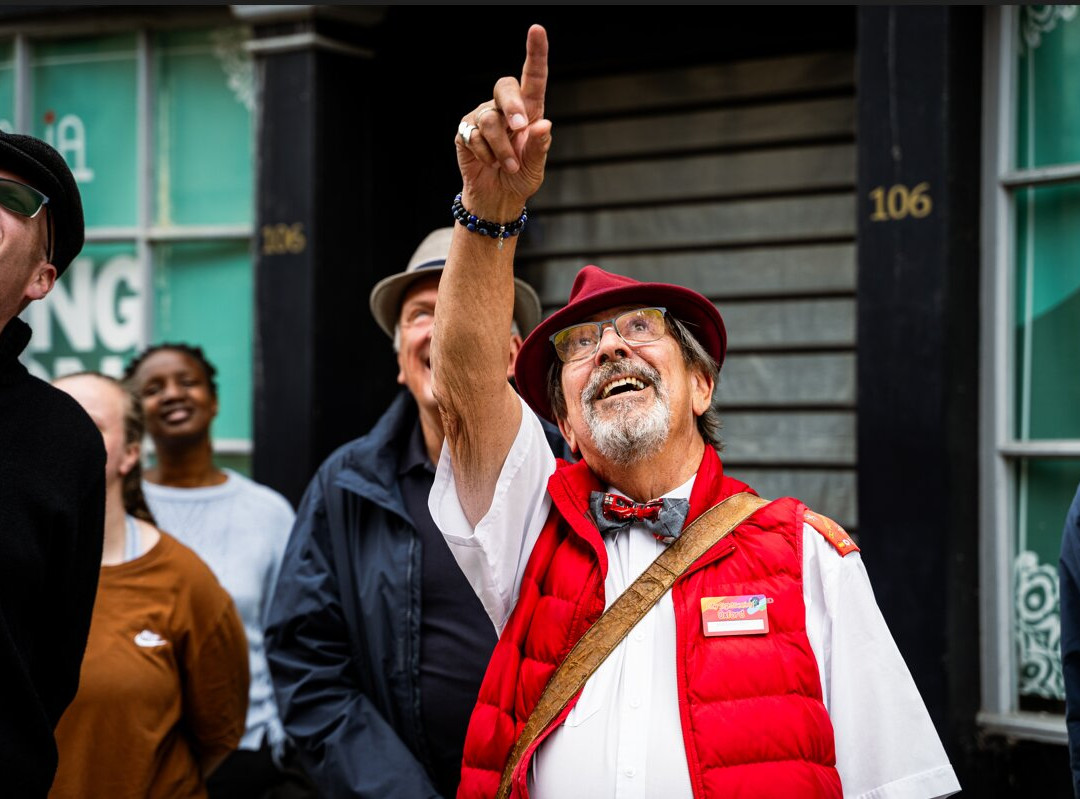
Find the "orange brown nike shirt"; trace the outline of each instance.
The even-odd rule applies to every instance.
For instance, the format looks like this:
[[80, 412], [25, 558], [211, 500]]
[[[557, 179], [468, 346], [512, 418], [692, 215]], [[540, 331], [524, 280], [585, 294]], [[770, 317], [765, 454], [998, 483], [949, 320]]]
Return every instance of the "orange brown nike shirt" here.
[[200, 762], [223, 755], [237, 746], [244, 730], [248, 693], [248, 648], [243, 628], [232, 601], [208, 567], [188, 548], [163, 532], [159, 543], [139, 558], [113, 566], [103, 566], [76, 698], [62, 717], [56, 731], [60, 763], [49, 799], [82, 799], [89, 796], [128, 797], [206, 797]]

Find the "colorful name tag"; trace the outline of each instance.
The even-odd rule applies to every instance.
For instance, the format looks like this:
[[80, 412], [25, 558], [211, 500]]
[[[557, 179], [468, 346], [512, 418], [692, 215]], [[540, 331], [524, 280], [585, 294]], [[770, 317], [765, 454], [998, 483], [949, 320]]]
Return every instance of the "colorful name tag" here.
[[707, 597], [701, 599], [703, 632], [706, 637], [740, 635], [766, 634], [769, 630], [767, 610], [768, 599], [763, 595], [743, 595], [745, 596]]

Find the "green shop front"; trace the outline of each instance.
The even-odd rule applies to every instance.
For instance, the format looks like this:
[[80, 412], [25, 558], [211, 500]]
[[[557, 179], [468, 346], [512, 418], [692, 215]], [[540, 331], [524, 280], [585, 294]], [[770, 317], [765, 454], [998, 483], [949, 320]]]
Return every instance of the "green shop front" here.
[[183, 341], [203, 347], [220, 372], [221, 408], [215, 427], [215, 446], [227, 461], [247, 471], [251, 450], [252, 268], [254, 83], [251, 57], [244, 49], [247, 31], [235, 26], [161, 31], [142, 30], [60, 38], [17, 36], [0, 44], [0, 129], [32, 133], [56, 147], [68, 161], [83, 196], [87, 245], [45, 302], [32, 304], [24, 316], [35, 331], [25, 358], [28, 367], [44, 380], [84, 369], [118, 375], [131, 357], [150, 342]]

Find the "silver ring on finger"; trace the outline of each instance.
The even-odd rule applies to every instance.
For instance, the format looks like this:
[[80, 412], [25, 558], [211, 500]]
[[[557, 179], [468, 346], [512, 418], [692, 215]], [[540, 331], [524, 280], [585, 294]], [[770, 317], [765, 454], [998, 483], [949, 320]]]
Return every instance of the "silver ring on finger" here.
[[465, 144], [469, 146], [472, 133], [477, 130], [477, 126], [469, 123], [466, 120], [462, 120], [459, 125], [458, 132]]
[[499, 110], [494, 106], [481, 109], [477, 114], [475, 121], [478, 126], [482, 118], [485, 113]]

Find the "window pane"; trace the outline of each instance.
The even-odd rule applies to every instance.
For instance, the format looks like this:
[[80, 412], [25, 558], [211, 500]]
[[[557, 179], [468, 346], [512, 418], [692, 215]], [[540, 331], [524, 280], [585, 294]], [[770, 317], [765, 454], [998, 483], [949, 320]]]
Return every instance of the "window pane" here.
[[0, 130], [7, 132], [14, 132], [14, 68], [13, 57], [14, 47], [11, 41], [0, 42]]
[[157, 225], [230, 224], [252, 223], [253, 213], [252, 115], [254, 104], [252, 60], [243, 47], [246, 36], [242, 28], [195, 32], [189, 31], [164, 33], [155, 38], [156, 71], [159, 87], [156, 99], [156, 166], [158, 181], [155, 202], [155, 220]]
[[136, 74], [135, 41], [133, 34], [35, 43], [32, 60], [33, 102], [32, 133], [56, 147], [71, 167], [81, 192], [87, 226], [130, 226], [136, 223]]
[[1017, 165], [1021, 168], [1080, 161], [1080, 24], [1076, 6], [1024, 5], [1019, 11], [1022, 40], [1019, 50], [1017, 77]]
[[33, 336], [24, 354], [24, 360], [33, 372], [44, 379], [89, 369], [117, 376], [138, 347], [144, 328], [145, 293], [142, 286], [143, 271], [136, 258], [133, 243], [87, 245], [43, 301], [31, 303], [22, 316], [33, 327]]
[[1066, 514], [1080, 482], [1080, 460], [1033, 460], [1020, 461], [1016, 470], [1017, 526], [1017, 548], [1014, 579], [1021, 709], [1063, 711], [1064, 688], [1060, 660], [1060, 621], [1057, 568], [1061, 537]]
[[1017, 196], [1016, 362], [1016, 436], [1021, 439], [1080, 438], [1080, 263], [1076, 260], [1080, 247], [1080, 186], [1071, 185], [1021, 190]]
[[154, 300], [155, 306], [153, 342], [182, 342], [202, 347], [208, 358], [218, 371], [219, 413], [212, 430], [216, 439], [250, 439], [252, 390], [251, 367], [253, 329], [251, 260], [247, 241], [241, 242], [196, 242], [160, 245], [155, 254]]

